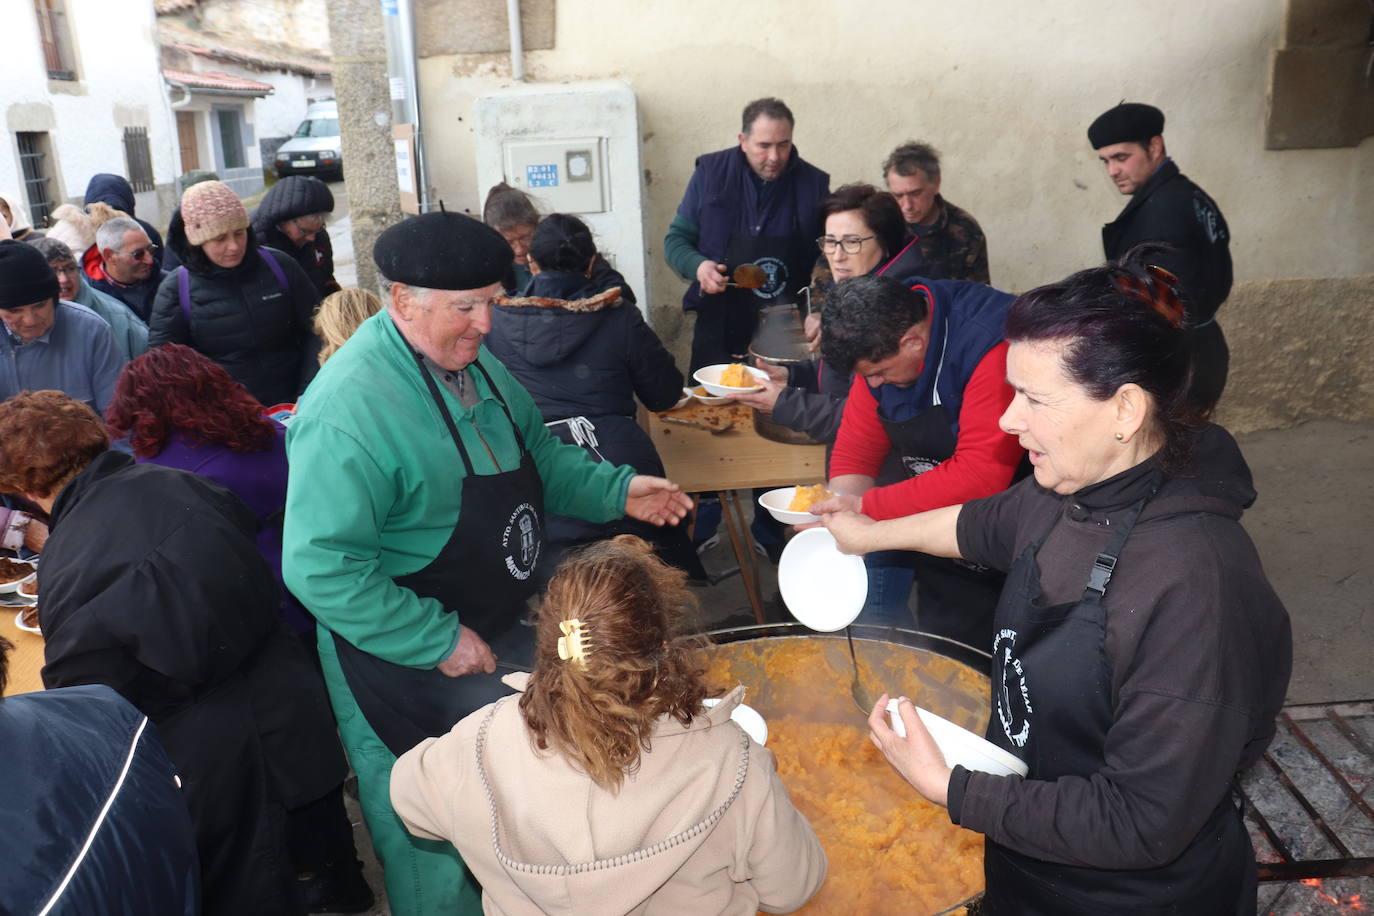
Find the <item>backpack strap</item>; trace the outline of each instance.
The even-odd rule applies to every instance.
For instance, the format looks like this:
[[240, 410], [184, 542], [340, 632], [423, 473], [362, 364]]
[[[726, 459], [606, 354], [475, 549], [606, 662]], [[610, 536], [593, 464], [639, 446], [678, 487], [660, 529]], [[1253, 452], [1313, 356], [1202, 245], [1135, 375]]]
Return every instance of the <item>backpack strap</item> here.
[[191, 317], [191, 306], [189, 272], [183, 264], [177, 268], [178, 274], [178, 292], [180, 307], [184, 317], [189, 324]]
[[260, 247], [258, 250], [259, 255], [265, 262], [273, 274], [279, 286], [284, 293], [290, 294], [290, 284], [282, 268], [275, 258], [267, 253]]

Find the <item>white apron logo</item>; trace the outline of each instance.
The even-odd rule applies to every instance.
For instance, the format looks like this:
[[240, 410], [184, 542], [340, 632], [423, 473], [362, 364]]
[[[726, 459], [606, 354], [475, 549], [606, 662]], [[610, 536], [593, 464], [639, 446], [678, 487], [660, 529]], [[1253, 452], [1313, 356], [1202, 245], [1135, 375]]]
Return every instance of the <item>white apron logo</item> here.
[[540, 542], [538, 516], [533, 506], [528, 503], [522, 503], [513, 511], [502, 535], [502, 548], [507, 551], [505, 564], [512, 577], [522, 581], [528, 579], [532, 573], [539, 555], [541, 546]]
[[996, 666], [998, 679], [993, 685], [998, 717], [1005, 735], [1016, 747], [1025, 747], [1030, 731], [1030, 719], [1033, 709], [1021, 661], [1014, 651], [1014, 646], [1017, 635], [1016, 630], [1003, 628], [999, 631], [994, 639], [993, 656]]
[[758, 298], [771, 299], [783, 291], [786, 286], [788, 278], [788, 271], [784, 262], [778, 258], [770, 257], [765, 257], [753, 262], [766, 273], [766, 280], [761, 287], [753, 291]]

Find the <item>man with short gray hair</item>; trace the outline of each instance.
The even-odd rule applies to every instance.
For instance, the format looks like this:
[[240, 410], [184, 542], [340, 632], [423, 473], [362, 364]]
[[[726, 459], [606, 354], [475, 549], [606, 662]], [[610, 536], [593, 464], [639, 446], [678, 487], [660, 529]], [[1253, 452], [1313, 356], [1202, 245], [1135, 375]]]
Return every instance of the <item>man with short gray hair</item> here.
[[930, 144], [910, 140], [894, 149], [883, 164], [883, 171], [889, 192], [896, 198], [909, 229], [915, 236], [923, 257], [923, 263], [917, 272], [928, 279], [956, 279], [990, 283], [986, 239], [978, 222], [966, 211], [944, 200], [940, 193], [941, 175], [939, 154]]
[[122, 216], [104, 222], [96, 231], [95, 256], [86, 256], [84, 265], [88, 279], [93, 287], [122, 301], [144, 322], [149, 318], [155, 296], [164, 274], [154, 259], [155, 247], [143, 227], [133, 218]]
[[124, 302], [106, 293], [94, 289], [86, 280], [71, 249], [58, 238], [44, 237], [30, 242], [47, 260], [57, 277], [59, 286], [59, 298], [85, 306], [107, 321], [113, 331], [115, 345], [122, 364], [140, 355], [148, 349], [148, 328]]

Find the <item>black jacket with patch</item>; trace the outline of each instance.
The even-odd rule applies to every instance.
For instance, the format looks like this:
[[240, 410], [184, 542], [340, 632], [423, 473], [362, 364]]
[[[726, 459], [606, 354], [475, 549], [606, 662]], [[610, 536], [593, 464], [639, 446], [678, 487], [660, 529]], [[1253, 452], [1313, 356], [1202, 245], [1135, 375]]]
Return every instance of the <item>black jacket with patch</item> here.
[[1205, 191], [1184, 176], [1172, 159], [1167, 159], [1134, 195], [1115, 221], [1104, 226], [1102, 232], [1105, 256], [1113, 261], [1141, 242], [1159, 242], [1170, 248], [1151, 259], [1153, 263], [1170, 271], [1180, 280], [1187, 315], [1193, 324], [1202, 324], [1210, 320], [1229, 295], [1233, 279], [1232, 261], [1229, 251], [1229, 228], [1216, 203]]
[[335, 279], [331, 240], [327, 229], [321, 228], [313, 240], [297, 248], [277, 226], [281, 223], [310, 214], [332, 212], [335, 204], [332, 193], [327, 185], [318, 178], [292, 175], [280, 180], [270, 188], [252, 215], [252, 224], [261, 244], [277, 249], [292, 256], [306, 273], [321, 298], [341, 288]]

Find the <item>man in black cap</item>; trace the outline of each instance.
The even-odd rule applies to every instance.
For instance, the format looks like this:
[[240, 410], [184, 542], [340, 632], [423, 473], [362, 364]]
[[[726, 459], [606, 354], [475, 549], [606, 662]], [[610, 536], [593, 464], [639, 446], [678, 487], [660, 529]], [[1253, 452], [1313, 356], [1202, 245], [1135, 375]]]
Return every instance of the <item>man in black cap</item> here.
[[394, 913], [481, 913], [480, 896], [451, 845], [412, 838], [401, 826], [389, 803], [389, 774], [396, 757], [428, 737], [444, 735], [459, 719], [510, 691], [494, 676], [496, 657], [527, 665], [532, 657], [532, 628], [522, 625], [527, 598], [532, 594], [546, 511], [602, 523], [626, 515], [656, 524], [677, 524], [691, 503], [671, 482], [593, 459], [548, 433], [533, 399], [480, 343], [490, 328], [491, 305], [514, 254], [497, 231], [461, 214], [438, 212], [407, 219], [379, 236], [372, 255], [389, 286], [388, 308], [362, 324], [351, 339], [329, 359], [301, 399], [287, 439], [291, 470], [284, 533], [284, 573], [289, 588], [317, 618], [321, 661], [343, 740], [360, 783], [361, 804], [385, 872]]
[[1115, 221], [1102, 227], [1106, 260], [1116, 260], [1142, 241], [1167, 245], [1151, 261], [1171, 273], [1178, 279], [1189, 325], [1193, 328], [1194, 374], [1190, 398], [1200, 417], [1210, 414], [1225, 387], [1230, 353], [1214, 315], [1228, 296], [1232, 283], [1232, 263], [1229, 251], [1229, 229], [1216, 203], [1206, 192], [1184, 176], [1168, 156], [1163, 137], [1164, 115], [1159, 109], [1144, 103], [1121, 103], [1098, 117], [1088, 128], [1088, 138], [1119, 191], [1132, 199]]
[[0, 240], [0, 350], [0, 401], [26, 390], [60, 390], [75, 400], [83, 401], [98, 413], [103, 413], [124, 360], [119, 356], [110, 324], [86, 307], [59, 299], [59, 280], [43, 254], [35, 248], [20, 241]]

